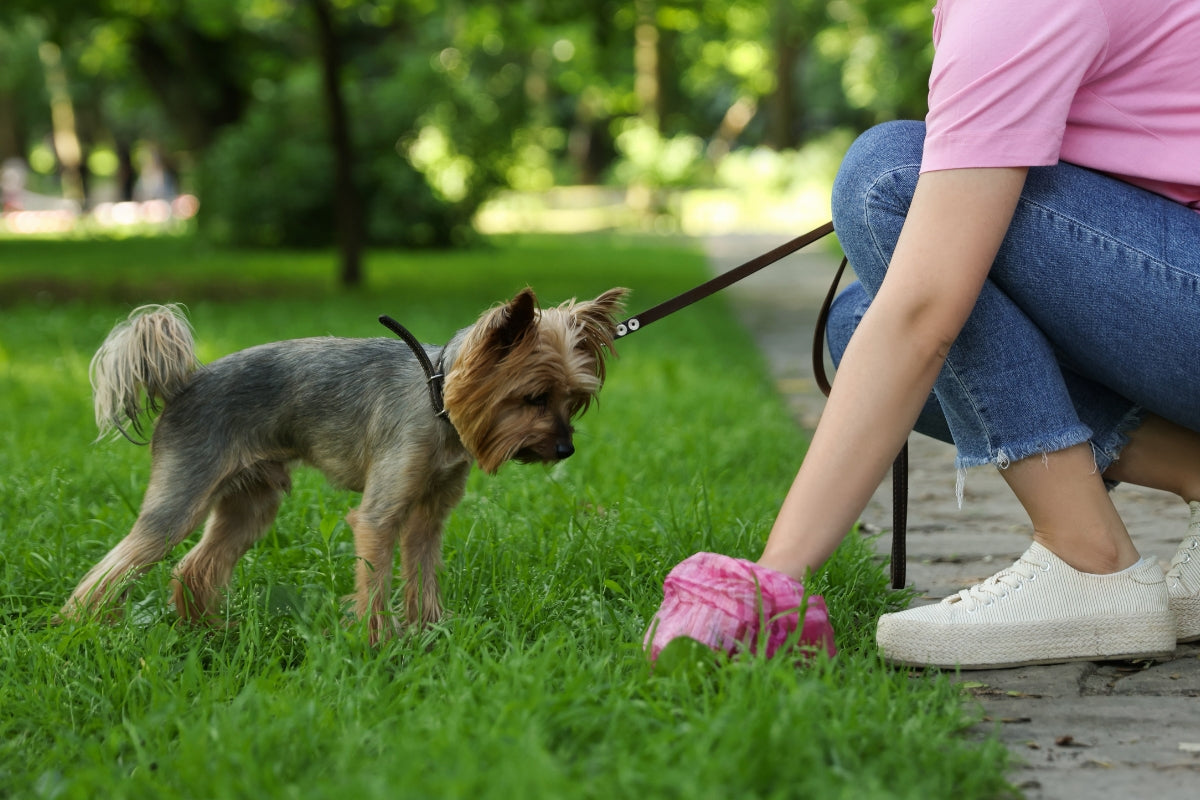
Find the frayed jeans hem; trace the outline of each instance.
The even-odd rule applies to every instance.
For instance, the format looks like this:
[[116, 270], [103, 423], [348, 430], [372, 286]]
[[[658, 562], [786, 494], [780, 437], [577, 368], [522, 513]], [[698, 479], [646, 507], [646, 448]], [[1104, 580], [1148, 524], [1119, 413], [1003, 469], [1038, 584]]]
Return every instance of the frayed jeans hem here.
[[[1098, 470], [1103, 473], [1115, 462], [1119, 460], [1120, 453], [1129, 441], [1129, 433], [1139, 427], [1144, 420], [1146, 412], [1139, 406], [1134, 405], [1106, 437], [1095, 437], [1092, 441], [1092, 447]], [[1116, 487], [1121, 482], [1105, 479], [1105, 485], [1110, 490]]]
[[[972, 468], [991, 464], [1002, 470], [1008, 468], [1013, 463], [1038, 455], [1045, 459], [1049, 453], [1059, 451], [1092, 440], [1092, 431], [1089, 427], [1079, 424], [1053, 436], [993, 449], [987, 456], [974, 456], [958, 453], [955, 463], [957, 476], [955, 492], [958, 506], [962, 507], [967, 471]], [[1097, 462], [1097, 471], [1102, 471], [1095, 445], [1093, 444], [1093, 454]], [[1120, 445], [1114, 438], [1109, 438], [1109, 444], [1119, 449]], [[1111, 458], [1104, 464], [1111, 463]], [[1115, 431], [1113, 437], [1119, 435]]]

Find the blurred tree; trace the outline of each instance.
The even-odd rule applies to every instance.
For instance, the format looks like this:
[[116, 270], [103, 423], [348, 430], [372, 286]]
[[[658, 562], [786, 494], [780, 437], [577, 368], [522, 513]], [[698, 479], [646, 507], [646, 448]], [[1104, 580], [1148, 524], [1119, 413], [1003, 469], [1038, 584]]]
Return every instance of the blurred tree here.
[[40, 44], [38, 51], [43, 67], [50, 106], [54, 148], [61, 170], [62, 190], [64, 197], [82, 204], [85, 200], [82, 172], [82, 152], [77, 131], [74, 106], [69, 89], [67, 75], [62, 62], [61, 49], [52, 42], [47, 41]]
[[25, 158], [29, 152], [33, 141], [49, 129], [49, 109], [44, 100], [44, 83], [39, 62], [38, 48], [43, 40], [42, 26], [32, 17], [14, 18], [8, 25], [0, 24], [0, 162], [12, 158]]
[[351, 125], [342, 87], [343, 62], [341, 36], [329, 0], [309, 0], [316, 28], [317, 51], [321, 66], [322, 84], [330, 141], [333, 148], [334, 172], [333, 206], [341, 259], [341, 281], [343, 285], [356, 286], [363, 282], [361, 259], [364, 245], [360, 195], [354, 179], [355, 156], [351, 132]]
[[[5, 0], [0, 5], [0, 154], [28, 155], [54, 132], [52, 108], [72, 108], [81, 181], [86, 190], [90, 155], [99, 148], [115, 155], [124, 196], [131, 195], [139, 141], [156, 145], [202, 192], [201, 229], [216, 241], [254, 245], [342, 245], [344, 282], [361, 281], [360, 253], [367, 244], [440, 247], [470, 240], [473, 212], [500, 187], [539, 191], [563, 183], [634, 180], [673, 186], [709, 180], [725, 154], [738, 147], [796, 148], [836, 129], [860, 129], [885, 118], [922, 116], [930, 60], [930, 0], [262, 0]], [[37, 56], [44, 41], [58, 46], [54, 67]], [[58, 154], [60, 175], [71, 159]]]
[[838, 66], [844, 104], [852, 112], [845, 117], [861, 128], [890, 118], [923, 118], [926, 108], [927, 85], [933, 52], [931, 33], [933, 3], [928, 0], [834, 0], [827, 5], [831, 21], [815, 38], [816, 51], [823, 60]]

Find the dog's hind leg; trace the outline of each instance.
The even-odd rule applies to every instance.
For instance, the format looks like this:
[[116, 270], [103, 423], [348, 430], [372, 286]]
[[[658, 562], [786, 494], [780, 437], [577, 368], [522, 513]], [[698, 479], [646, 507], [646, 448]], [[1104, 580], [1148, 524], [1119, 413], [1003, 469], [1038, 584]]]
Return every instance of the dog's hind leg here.
[[441, 564], [441, 543], [446, 519], [463, 495], [470, 466], [465, 464], [452, 470], [428, 494], [417, 501], [404, 524], [401, 537], [402, 558], [406, 618], [409, 624], [428, 625], [438, 621], [443, 615], [437, 571]]
[[279, 462], [263, 462], [234, 476], [223, 485], [200, 541], [184, 558], [176, 569], [173, 596], [175, 608], [181, 618], [195, 622], [205, 622], [216, 618], [222, 591], [228, 584], [237, 561], [266, 531], [275, 517], [284, 494], [290, 490], [290, 477], [286, 465]]
[[202, 471], [189, 464], [164, 458], [162, 462], [155, 464], [139, 515], [129, 534], [110, 550], [107, 555], [86, 574], [60, 611], [61, 618], [79, 618], [112, 603], [124, 592], [128, 581], [165, 557], [168, 552], [191, 533], [202, 521], [211, 503], [213, 481], [205, 481]]

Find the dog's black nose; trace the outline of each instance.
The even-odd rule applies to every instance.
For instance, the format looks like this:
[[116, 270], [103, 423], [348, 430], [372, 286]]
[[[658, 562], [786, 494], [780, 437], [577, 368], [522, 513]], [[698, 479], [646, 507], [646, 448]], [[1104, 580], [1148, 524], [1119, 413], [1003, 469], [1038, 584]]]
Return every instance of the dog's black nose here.
[[556, 457], [560, 460], [570, 457], [576, 451], [572, 443], [568, 441], [569, 442], [559, 442], [556, 446]]

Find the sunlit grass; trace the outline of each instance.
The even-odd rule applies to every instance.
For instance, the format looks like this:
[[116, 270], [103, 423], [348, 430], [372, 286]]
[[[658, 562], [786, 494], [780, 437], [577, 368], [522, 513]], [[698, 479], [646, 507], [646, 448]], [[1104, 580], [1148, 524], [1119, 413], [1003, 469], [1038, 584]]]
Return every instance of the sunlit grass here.
[[697, 249], [657, 240], [542, 237], [499, 240], [491, 250], [449, 254], [392, 253], [371, 256], [366, 289], [336, 290], [332, 254], [224, 253], [179, 240], [7, 244], [0, 259], [0, 660], [0, 793], [18, 797], [105, 798], [184, 797], [547, 797], [990, 797], [1003, 791], [1004, 747], [963, 738], [972, 710], [946, 678], [910, 676], [882, 666], [873, 647], [873, 619], [898, 602], [866, 543], [853, 535], [811, 586], [828, 599], [841, 653], [802, 667], [755, 658], [653, 673], [639, 646], [670, 566], [701, 549], [754, 558], [807, 443], [773, 391], [760, 356], [718, 296], [621, 342], [598, 406], [580, 421], [576, 456], [552, 468], [507, 466], [492, 479], [476, 472], [446, 531], [443, 589], [451, 617], [432, 631], [369, 649], [360, 627], [345, 627], [339, 598], [351, 590], [355, 555], [344, 515], [358, 500], [303, 468], [271, 532], [239, 563], [228, 603], [229, 629], [204, 631], [175, 624], [167, 603], [170, 562], [150, 571], [132, 593], [123, 623], [51, 626], [48, 620], [86, 569], [129, 529], [148, 475], [148, 453], [125, 442], [96, 443], [85, 366], [109, 327], [137, 303], [179, 301], [189, 306], [205, 359], [272, 339], [313, 335], [386, 336], [375, 317], [390, 313], [428, 341], [443, 340], [485, 308], [528, 284], [548, 303], [621, 285], [633, 288], [632, 312], [698, 283], [705, 271]]

